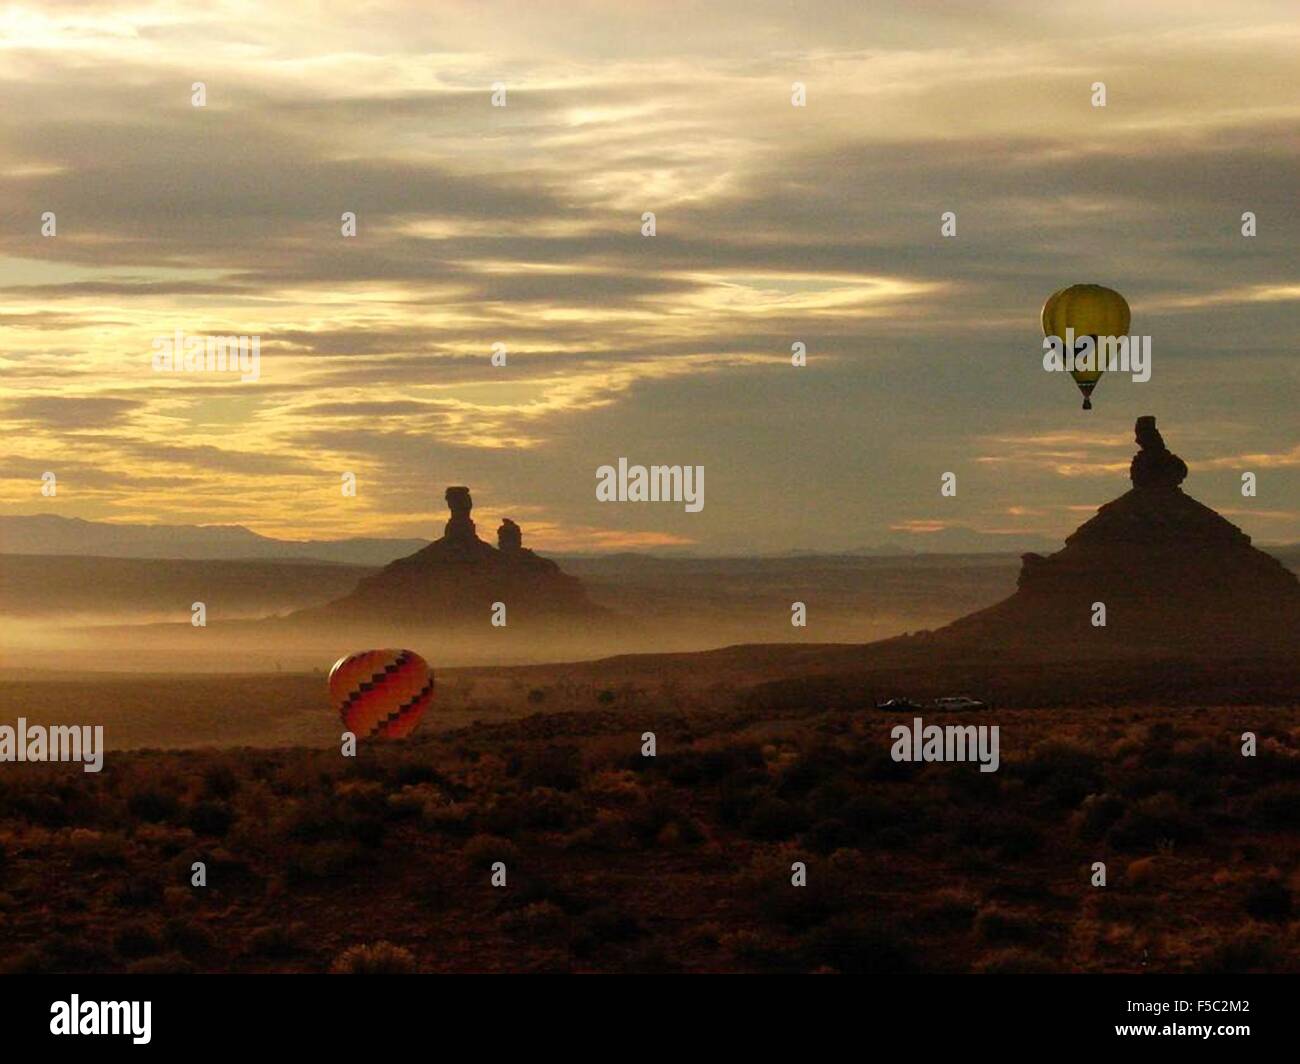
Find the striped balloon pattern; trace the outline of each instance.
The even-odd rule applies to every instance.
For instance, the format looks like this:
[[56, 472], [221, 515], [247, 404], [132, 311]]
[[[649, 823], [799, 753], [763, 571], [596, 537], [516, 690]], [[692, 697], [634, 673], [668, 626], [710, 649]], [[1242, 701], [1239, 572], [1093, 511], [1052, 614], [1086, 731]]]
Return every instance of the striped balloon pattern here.
[[331, 669], [328, 682], [331, 698], [347, 730], [359, 737], [401, 738], [411, 734], [433, 699], [434, 679], [432, 670], [424, 659], [408, 649], [379, 649], [361, 652], [343, 657]]

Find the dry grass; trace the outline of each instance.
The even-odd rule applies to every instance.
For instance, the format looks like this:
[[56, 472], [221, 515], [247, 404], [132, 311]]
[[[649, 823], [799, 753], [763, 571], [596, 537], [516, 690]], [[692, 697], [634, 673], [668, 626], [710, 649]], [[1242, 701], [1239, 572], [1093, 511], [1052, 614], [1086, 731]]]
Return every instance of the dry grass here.
[[[707, 711], [649, 707], [546, 714], [418, 736], [404, 744], [364, 749], [356, 760], [313, 749], [115, 753], [97, 777], [70, 766], [7, 765], [0, 779], [0, 963], [6, 971], [708, 971], [975, 972], [1300, 970], [1300, 944], [1293, 904], [1300, 780], [1300, 712], [1293, 708], [1001, 710], [980, 717], [1001, 727], [1002, 769], [981, 775], [974, 765], [897, 765], [889, 757], [891, 719], [875, 711], [808, 709]], [[1259, 757], [1240, 757], [1243, 730], [1260, 734]], [[639, 755], [644, 730], [657, 732], [659, 757]], [[507, 864], [507, 886], [489, 885], [493, 861]], [[1107, 864], [1107, 887], [1090, 886], [1094, 861]], [[194, 862], [206, 865], [207, 887], [190, 886]], [[806, 866], [808, 886], [791, 886], [794, 863]]]

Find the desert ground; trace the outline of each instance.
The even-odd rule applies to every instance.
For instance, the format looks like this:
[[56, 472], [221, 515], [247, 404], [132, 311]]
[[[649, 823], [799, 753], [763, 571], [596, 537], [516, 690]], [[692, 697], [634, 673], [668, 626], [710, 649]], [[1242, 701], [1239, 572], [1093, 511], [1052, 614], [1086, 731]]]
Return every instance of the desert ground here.
[[[532, 714], [465, 725], [441, 709], [407, 742], [365, 745], [355, 759], [305, 747], [113, 752], [98, 776], [71, 765], [10, 766], [0, 786], [0, 955], [5, 971], [674, 971], [834, 972], [1277, 971], [1300, 965], [1300, 929], [1293, 908], [1300, 840], [1300, 704], [1071, 709], [1023, 708], [961, 714], [961, 723], [1000, 726], [1002, 769], [986, 775], [970, 764], [907, 764], [890, 759], [890, 728], [906, 717], [866, 708], [708, 706], [698, 697], [594, 692], [596, 708], [580, 705], [586, 692], [533, 687], [524, 697]], [[1258, 735], [1258, 756], [1240, 756], [1244, 731]], [[807, 887], [791, 886], [794, 862], [807, 866]], [[191, 886], [194, 862], [206, 865], [207, 886]], [[645, 732], [656, 734], [657, 756], [642, 756]], [[1106, 886], [1092, 886], [1095, 861], [1106, 864]], [[505, 886], [490, 884], [494, 862], [505, 864]]]
[[[0, 968], [9, 972], [380, 971], [1103, 972], [1292, 971], [1300, 964], [1300, 926], [1292, 906], [1300, 881], [1300, 682], [1296, 662], [1060, 659], [1049, 663], [928, 660], [924, 637], [903, 641], [904, 654], [874, 653], [857, 639], [865, 622], [883, 636], [938, 623], [1005, 595], [1015, 565], [1006, 559], [750, 563], [728, 581], [700, 563], [620, 568], [603, 591], [668, 615], [692, 602], [709, 619], [680, 651], [522, 664], [445, 663], [435, 637], [414, 646], [436, 665], [437, 697], [412, 738], [363, 744], [355, 758], [340, 755], [340, 724], [328, 701], [325, 656], [300, 669], [225, 649], [210, 660], [183, 655], [9, 655], [0, 671], [0, 721], [104, 724], [107, 757], [98, 775], [71, 764], [7, 764], [0, 780]], [[999, 726], [1002, 767], [985, 775], [973, 763], [913, 764], [892, 760], [890, 729], [920, 714], [929, 723]], [[865, 588], [900, 611], [892, 620], [861, 605], [858, 627], [834, 622], [839, 606], [816, 611], [804, 642], [776, 643], [794, 585], [841, 595], [845, 616]], [[957, 693], [978, 696], [992, 708], [953, 714], [877, 710], [884, 698], [928, 700]], [[218, 626], [184, 635], [218, 649], [227, 631]], [[736, 626], [773, 640], [724, 645]], [[1256, 735], [1257, 756], [1242, 756], [1243, 733]], [[254, 594], [259, 579], [227, 585]], [[791, 884], [800, 862], [808, 885]]]

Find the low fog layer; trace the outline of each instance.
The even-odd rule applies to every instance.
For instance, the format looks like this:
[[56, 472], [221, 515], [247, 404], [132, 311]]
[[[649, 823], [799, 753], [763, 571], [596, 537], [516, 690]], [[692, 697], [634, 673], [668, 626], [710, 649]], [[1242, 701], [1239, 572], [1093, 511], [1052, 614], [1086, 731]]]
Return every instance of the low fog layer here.
[[[508, 664], [587, 659], [613, 654], [707, 649], [742, 642], [866, 642], [917, 629], [934, 627], [1000, 599], [1014, 589], [1018, 560], [1013, 556], [825, 557], [766, 559], [664, 559], [636, 556], [566, 561], [566, 569], [582, 579], [592, 600], [620, 617], [619, 626], [576, 631], [559, 619], [551, 626], [526, 630], [493, 627], [485, 611], [481, 632], [462, 626], [452, 631], [432, 617], [426, 626], [331, 625], [323, 630], [282, 620], [289, 612], [339, 597], [371, 570], [359, 567], [256, 562], [143, 561], [123, 559], [0, 556], [0, 572], [8, 589], [0, 618], [6, 649], [4, 668], [248, 672], [326, 668], [340, 655], [373, 645], [408, 644], [440, 666]], [[203, 602], [206, 626], [193, 626], [194, 603]], [[804, 603], [806, 626], [792, 625], [795, 603]]]

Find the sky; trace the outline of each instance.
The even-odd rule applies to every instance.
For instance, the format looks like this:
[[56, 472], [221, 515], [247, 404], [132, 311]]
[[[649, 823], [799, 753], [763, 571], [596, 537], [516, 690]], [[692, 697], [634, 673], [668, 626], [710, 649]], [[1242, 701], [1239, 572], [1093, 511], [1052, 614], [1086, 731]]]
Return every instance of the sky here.
[[[1296, 358], [1300, 13], [1293, 2], [896, 3], [655, 2], [77, 3], [0, 4], [0, 514], [53, 513], [109, 521], [241, 524], [269, 536], [439, 535], [445, 485], [471, 485], [481, 535], [509, 515], [544, 550], [677, 550], [732, 554], [901, 546], [920, 550], [1057, 541], [1126, 487], [1135, 417], [1149, 413], [1193, 471], [1184, 487], [1265, 544], [1300, 541], [1300, 373]], [[1117, 288], [1132, 306], [1132, 333], [1152, 337], [1151, 380], [1107, 374], [1085, 413], [1070, 378], [1043, 370], [1039, 308], [1052, 291], [1081, 281]], [[704, 507], [596, 500], [597, 468], [628, 463], [704, 466]], [[184, 335], [260, 337], [259, 378], [155, 370], [155, 339]], [[1257, 495], [1242, 497], [1242, 472], [1256, 474]], [[343, 212], [356, 213], [356, 236], [342, 235]], [[943, 213], [956, 214], [956, 235], [941, 235]]]

